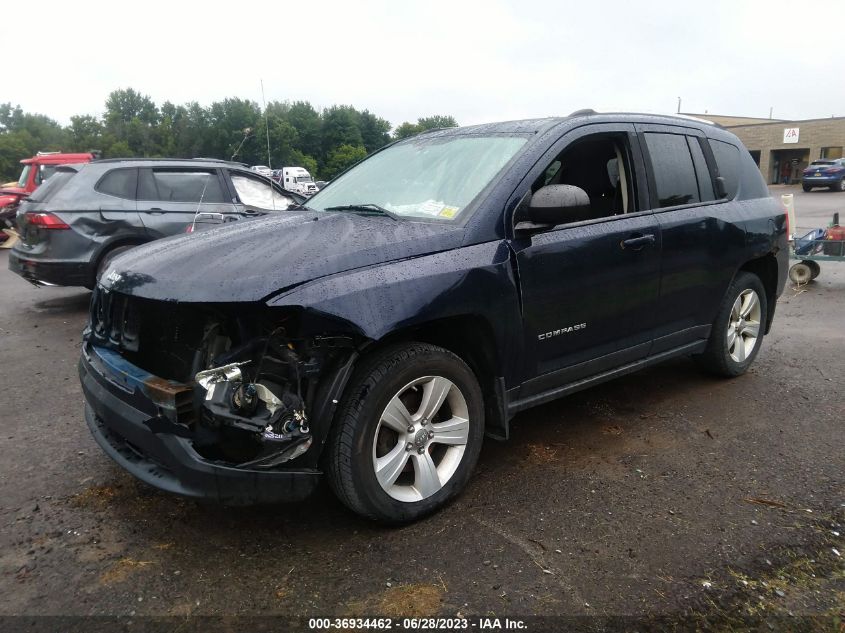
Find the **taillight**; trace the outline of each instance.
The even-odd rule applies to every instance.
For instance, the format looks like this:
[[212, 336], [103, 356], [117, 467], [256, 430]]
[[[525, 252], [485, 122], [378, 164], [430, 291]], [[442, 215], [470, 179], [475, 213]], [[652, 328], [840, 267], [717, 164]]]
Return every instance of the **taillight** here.
[[37, 212], [28, 212], [25, 214], [27, 222], [31, 225], [38, 226], [45, 229], [70, 229], [70, 226], [55, 215], [51, 213]]
[[185, 232], [188, 233], [193, 233], [194, 231], [194, 224], [192, 223], [188, 225], [187, 226]]

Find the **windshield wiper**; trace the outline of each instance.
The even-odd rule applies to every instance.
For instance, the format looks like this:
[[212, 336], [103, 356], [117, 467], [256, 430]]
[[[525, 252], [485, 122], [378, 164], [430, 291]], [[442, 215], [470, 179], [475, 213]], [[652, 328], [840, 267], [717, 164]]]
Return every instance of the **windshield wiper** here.
[[377, 214], [384, 215], [394, 220], [399, 220], [399, 216], [396, 214], [374, 203], [361, 203], [359, 204], [354, 204], [333, 206], [325, 208], [325, 211], [362, 211]]

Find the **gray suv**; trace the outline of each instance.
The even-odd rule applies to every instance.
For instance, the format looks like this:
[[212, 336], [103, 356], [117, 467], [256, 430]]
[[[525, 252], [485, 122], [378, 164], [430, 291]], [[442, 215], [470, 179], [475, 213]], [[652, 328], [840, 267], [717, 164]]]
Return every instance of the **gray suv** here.
[[161, 238], [191, 231], [197, 222], [219, 224], [289, 208], [303, 202], [303, 198], [240, 164], [206, 159], [107, 159], [80, 165], [64, 165], [19, 207], [17, 219], [21, 240], [10, 253], [9, 269], [36, 284], [93, 287], [99, 275], [116, 255], [135, 246]]

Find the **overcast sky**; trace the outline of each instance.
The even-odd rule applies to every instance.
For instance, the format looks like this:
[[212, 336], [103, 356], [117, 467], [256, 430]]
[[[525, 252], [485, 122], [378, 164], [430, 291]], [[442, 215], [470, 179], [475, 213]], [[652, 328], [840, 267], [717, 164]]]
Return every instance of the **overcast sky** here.
[[812, 2], [679, 0], [669, 2], [580, 0], [576, 2], [429, 0], [425, 2], [380, 1], [214, 2], [111, 2], [82, 0], [75, 2], [37, 2], [37, 12], [18, 2], [14, 23], [6, 23], [2, 42], [9, 64], [0, 87], [0, 102], [10, 102], [66, 123], [73, 114], [101, 114], [107, 94], [113, 89], [131, 87], [151, 97], [156, 103], [197, 101], [205, 105], [232, 95], [261, 102], [260, 79], [264, 82], [266, 100], [308, 100], [318, 108], [342, 103], [369, 110], [395, 124], [433, 114], [453, 114], [461, 124], [564, 114], [587, 106], [600, 111], [675, 112], [679, 95], [683, 111], [767, 117], [772, 106], [775, 118], [807, 118], [845, 115], [845, 56], [841, 40], [845, 1]]

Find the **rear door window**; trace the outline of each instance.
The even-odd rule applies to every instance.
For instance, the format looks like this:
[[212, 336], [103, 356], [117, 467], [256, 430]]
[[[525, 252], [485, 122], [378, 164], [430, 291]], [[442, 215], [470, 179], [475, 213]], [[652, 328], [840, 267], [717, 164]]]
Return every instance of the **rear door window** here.
[[142, 177], [139, 189], [139, 199], [169, 202], [198, 203], [221, 203], [226, 201], [220, 182], [217, 170], [183, 169], [168, 169], [152, 168]]
[[736, 196], [738, 188], [738, 178], [739, 150], [735, 145], [712, 139], [709, 141], [717, 166], [718, 176], [723, 177], [728, 199], [732, 199]]
[[98, 191], [105, 194], [125, 199], [134, 200], [136, 196], [138, 173], [137, 168], [127, 168], [123, 169], [115, 169], [107, 173], [94, 188]]
[[658, 204], [660, 208], [689, 204], [701, 201], [692, 157], [686, 136], [680, 134], [658, 133], [649, 132], [643, 134], [653, 170]]

